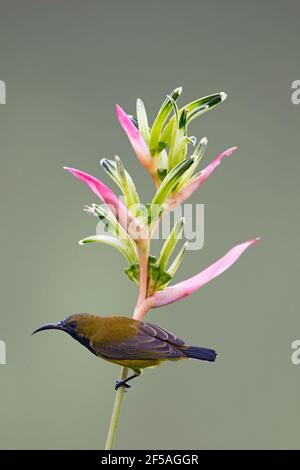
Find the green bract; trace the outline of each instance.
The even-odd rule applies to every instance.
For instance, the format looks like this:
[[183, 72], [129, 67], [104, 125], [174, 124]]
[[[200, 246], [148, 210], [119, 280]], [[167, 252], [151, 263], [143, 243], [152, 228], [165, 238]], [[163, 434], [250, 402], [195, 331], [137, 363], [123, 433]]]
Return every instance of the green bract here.
[[173, 105], [172, 103], [177, 100], [180, 95], [182, 91], [182, 87], [178, 87], [169, 94], [163, 103], [153, 124], [150, 136], [150, 150], [151, 154], [155, 156], [161, 150], [158, 146], [160, 139], [161, 133], [167, 119], [172, 110]]
[[197, 168], [202, 158], [204, 153], [207, 146], [207, 138], [205, 137], [201, 139], [198, 145], [195, 149], [192, 156], [193, 156], [194, 160], [193, 164], [191, 166], [184, 174], [180, 179], [177, 186], [176, 187], [176, 191], [178, 191], [188, 182], [190, 182], [190, 180]]
[[130, 263], [132, 263], [137, 260], [137, 258], [135, 254], [126, 244], [122, 243], [122, 241], [115, 237], [107, 235], [95, 235], [86, 238], [79, 241], [79, 244], [83, 245], [91, 243], [103, 243], [112, 246], [122, 252], [122, 253]]
[[178, 253], [176, 257], [171, 265], [168, 269], [168, 273], [173, 277], [177, 271], [183, 259], [188, 243], [187, 241], [186, 241]]
[[[204, 97], [194, 101], [184, 106], [187, 110], [187, 122], [188, 124], [194, 119], [198, 117], [214, 107], [226, 99], [227, 95], [223, 92], [222, 92]], [[164, 144], [162, 145], [168, 146], [170, 141], [171, 136], [174, 117], [173, 116], [165, 127], [160, 140]], [[181, 108], [180, 112], [183, 110]]]
[[139, 131], [144, 140], [147, 145], [149, 145], [150, 141], [150, 134], [147, 116], [144, 104], [142, 100], [141, 99], [137, 99], [136, 105], [137, 115], [137, 120]]
[[157, 262], [157, 265], [163, 270], [165, 269], [168, 262], [181, 236], [183, 230], [184, 224], [184, 218], [180, 218], [174, 226], [168, 238], [164, 244], [161, 250], [159, 258]]
[[152, 204], [161, 206], [165, 202], [167, 198], [178, 183], [183, 174], [190, 168], [194, 161], [194, 157], [189, 157], [180, 163], [168, 173], [159, 187], [154, 197], [153, 196]]
[[126, 230], [120, 225], [115, 216], [110, 209], [103, 205], [92, 204], [94, 205], [86, 208], [85, 210], [100, 219], [109, 233], [110, 235], [103, 234], [88, 237], [80, 241], [79, 244], [95, 243], [96, 242], [105, 243], [115, 247], [123, 253], [131, 264], [137, 262], [138, 259], [136, 246], [132, 238], [128, 234]]
[[129, 209], [133, 209], [137, 211], [140, 203], [139, 197], [132, 179], [128, 172], [125, 170], [121, 160], [118, 156], [115, 156], [115, 161], [103, 158], [100, 163], [103, 168], [107, 173], [120, 188], [124, 196], [126, 204]]
[[[162, 269], [158, 266], [156, 257], [152, 256], [149, 256], [148, 261], [148, 281], [147, 294], [148, 296], [152, 295], [155, 291], [159, 290], [167, 285], [171, 281], [172, 277], [168, 272]], [[130, 279], [138, 285], [139, 285], [139, 280], [140, 272], [138, 263], [132, 264], [129, 268], [125, 269], [125, 272]]]

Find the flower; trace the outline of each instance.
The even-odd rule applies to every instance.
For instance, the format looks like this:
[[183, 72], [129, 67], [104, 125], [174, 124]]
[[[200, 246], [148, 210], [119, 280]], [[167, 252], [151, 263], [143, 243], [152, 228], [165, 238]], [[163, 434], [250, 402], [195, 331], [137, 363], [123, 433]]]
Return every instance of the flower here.
[[238, 245], [234, 247], [221, 258], [203, 271], [188, 279], [165, 289], [166, 290], [157, 291], [153, 296], [148, 299], [148, 301], [152, 308], [160, 307], [180, 300], [188, 296], [221, 274], [234, 264], [241, 255], [248, 247], [257, 243], [261, 238], [256, 238]]
[[[215, 106], [226, 98], [226, 94], [219, 93], [196, 100], [179, 109], [176, 102], [183, 90], [179, 87], [167, 95], [150, 129], [144, 104], [141, 99], [137, 99], [137, 119], [126, 114], [120, 106], [116, 104], [116, 113], [119, 121], [130, 141], [140, 162], [150, 173], [157, 187], [156, 192], [151, 202], [145, 206], [141, 204], [136, 188], [130, 174], [126, 171], [120, 158], [116, 156], [115, 160], [101, 159], [101, 165], [124, 195], [124, 202], [108, 187], [98, 179], [80, 170], [66, 167], [65, 169], [82, 181], [104, 202], [108, 205], [108, 209], [93, 204], [85, 210], [89, 213], [95, 215], [105, 223], [110, 235], [94, 235], [81, 240], [80, 244], [99, 243], [106, 243], [120, 250], [129, 262], [129, 266], [125, 271], [128, 277], [139, 286], [139, 296], [134, 315], [138, 319], [142, 319], [149, 309], [170, 304], [190, 295], [229, 268], [248, 247], [258, 242], [259, 238], [249, 240], [236, 246], [221, 258], [203, 271], [188, 279], [169, 287], [169, 285], [183, 259], [188, 242], [183, 243], [176, 256], [173, 256], [179, 237], [183, 231], [184, 220], [178, 220], [161, 250], [159, 257], [151, 256], [150, 251], [150, 240], [159, 221], [166, 212], [183, 203], [201, 186], [220, 164], [225, 157], [229, 157], [238, 147], [232, 147], [222, 152], [207, 166], [202, 171], [196, 172], [207, 146], [207, 138], [202, 138], [196, 147], [196, 138], [187, 136], [188, 125], [194, 119]], [[193, 152], [189, 157], [186, 150], [191, 143], [194, 147]], [[174, 262], [168, 263], [172, 257]]]

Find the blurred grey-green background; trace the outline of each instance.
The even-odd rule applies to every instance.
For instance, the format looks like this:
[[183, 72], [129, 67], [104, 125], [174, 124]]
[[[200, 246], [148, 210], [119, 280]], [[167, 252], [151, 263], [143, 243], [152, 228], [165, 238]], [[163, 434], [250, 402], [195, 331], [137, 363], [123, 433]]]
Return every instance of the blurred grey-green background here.
[[299, 138], [300, 106], [291, 104], [291, 83], [299, 77], [299, 1], [254, 1], [138, 0], [84, 1], [0, 0], [0, 77], [7, 85], [7, 105], [0, 105], [1, 205], [1, 293], [0, 338], [7, 344], [7, 365], [0, 365], [0, 445], [2, 449], [67, 448], [103, 448], [113, 402], [113, 386], [119, 368], [96, 358], [67, 336], [56, 332], [30, 337], [31, 331], [44, 322], [58, 320], [73, 312], [131, 315], [137, 291], [124, 275], [125, 262], [120, 254], [105, 246], [79, 247], [76, 241], [95, 232], [95, 220], [82, 212], [83, 205], [97, 200], [87, 188], [62, 170], [63, 165], [76, 166], [108, 181], [97, 163], [101, 157], [119, 154], [134, 177], [144, 201], [148, 201], [153, 191], [149, 178], [139, 164], [113, 113], [116, 101], [133, 114], [137, 96], [143, 98], [152, 120], [164, 96], [179, 84], [184, 87], [181, 104], [222, 89], [230, 95], [226, 102], [194, 123], [191, 134], [208, 137], [209, 145], [203, 165], [208, 163], [219, 151], [236, 144], [240, 150], [222, 164], [192, 199], [205, 204], [205, 249], [188, 253], [176, 279], [183, 279], [203, 269], [234, 245], [260, 234], [264, 242], [248, 250], [228, 272], [184, 301], [149, 313], [148, 318], [193, 343], [216, 348], [220, 356], [215, 366], [194, 361], [148, 370], [126, 395], [116, 447], [120, 449], [263, 448], [299, 448], [299, 404], [300, 366], [291, 365], [291, 341], [300, 338], [299, 303]]

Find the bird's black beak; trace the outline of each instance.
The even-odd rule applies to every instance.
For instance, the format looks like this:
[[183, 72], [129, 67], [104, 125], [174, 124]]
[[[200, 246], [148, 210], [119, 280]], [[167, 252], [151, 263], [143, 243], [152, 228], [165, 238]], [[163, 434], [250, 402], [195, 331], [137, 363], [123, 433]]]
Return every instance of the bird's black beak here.
[[33, 332], [32, 335], [38, 332], [46, 330], [53, 330], [51, 329], [63, 330], [63, 332], [65, 328], [64, 327], [63, 322], [58, 322], [56, 323], [51, 323], [45, 324], [40, 327]]

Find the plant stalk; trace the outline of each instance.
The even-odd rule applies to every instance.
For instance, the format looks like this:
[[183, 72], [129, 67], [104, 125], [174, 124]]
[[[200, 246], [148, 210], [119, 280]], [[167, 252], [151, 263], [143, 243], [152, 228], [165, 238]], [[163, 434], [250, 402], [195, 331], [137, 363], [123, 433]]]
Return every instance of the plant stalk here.
[[[116, 436], [116, 434], [118, 427], [120, 417], [121, 407], [125, 391], [125, 387], [121, 386], [123, 387], [119, 387], [116, 393], [115, 398], [111, 419], [110, 425], [107, 437], [106, 443], [105, 450], [112, 450]], [[121, 368], [120, 380], [125, 380], [127, 377], [128, 369], [124, 367]]]
[[[148, 268], [149, 246], [149, 240], [143, 240], [137, 247], [138, 251], [139, 261], [140, 276], [139, 289], [139, 293], [137, 303], [135, 309], [136, 313], [137, 310], [147, 297], [148, 277]], [[134, 317], [136, 316], [134, 312]]]

